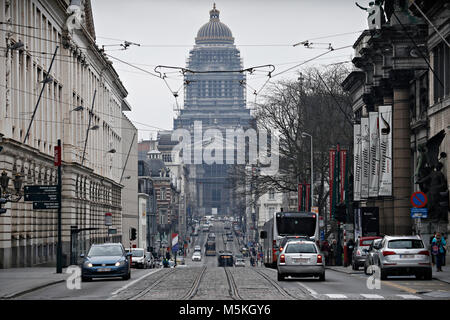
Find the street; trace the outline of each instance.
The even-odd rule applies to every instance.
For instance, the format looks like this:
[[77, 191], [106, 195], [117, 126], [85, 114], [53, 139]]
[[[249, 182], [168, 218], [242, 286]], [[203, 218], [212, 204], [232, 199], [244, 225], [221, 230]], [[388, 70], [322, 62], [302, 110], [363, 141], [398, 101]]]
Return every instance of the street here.
[[[95, 279], [91, 282], [83, 282], [80, 289], [68, 290], [65, 282], [46, 287], [15, 298], [19, 300], [37, 299], [64, 300], [227, 300], [354, 300], [415, 300], [450, 299], [450, 284], [437, 280], [426, 281], [417, 280], [413, 277], [391, 277], [385, 281], [381, 281], [381, 289], [368, 289], [367, 284], [368, 276], [362, 271], [347, 271], [348, 268], [338, 267], [328, 267], [326, 271], [326, 281], [322, 282], [312, 278], [299, 278], [278, 282], [276, 270], [261, 266], [251, 267], [247, 257], [245, 267], [217, 267], [217, 256], [202, 256], [202, 262], [190, 261], [194, 246], [198, 244], [203, 248], [207, 237], [207, 232], [201, 232], [190, 245], [190, 249], [186, 260], [186, 264], [172, 268], [144, 269], [133, 269], [131, 279], [127, 281], [112, 279]], [[238, 253], [239, 245], [237, 238], [232, 242], [224, 241], [225, 231], [221, 222], [216, 222], [212, 231], [216, 234], [217, 252], [226, 249], [231, 250], [234, 254]]]

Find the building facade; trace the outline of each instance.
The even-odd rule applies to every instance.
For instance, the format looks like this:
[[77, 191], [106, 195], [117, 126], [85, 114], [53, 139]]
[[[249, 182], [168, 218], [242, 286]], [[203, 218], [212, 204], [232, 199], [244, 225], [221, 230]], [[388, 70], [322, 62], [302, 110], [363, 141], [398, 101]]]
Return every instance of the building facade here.
[[[429, 218], [422, 219], [419, 226], [418, 219], [411, 219], [411, 194], [416, 191], [423, 191], [432, 197], [429, 186], [425, 188], [426, 181], [430, 178], [429, 174], [442, 175], [448, 182], [449, 174], [449, 164], [441, 152], [449, 152], [449, 85], [450, 61], [448, 45], [444, 45], [443, 39], [448, 39], [450, 34], [449, 13], [449, 6], [447, 1], [415, 1], [416, 4], [395, 0], [391, 10], [385, 10], [384, 22], [380, 28], [375, 28], [364, 31], [354, 44], [355, 54], [353, 61], [354, 69], [343, 83], [343, 87], [351, 93], [356, 125], [363, 127], [363, 122], [374, 114], [378, 119], [378, 124], [381, 134], [392, 134], [389, 172], [392, 184], [388, 193], [363, 193], [355, 203], [357, 207], [374, 207], [379, 213], [379, 230], [381, 234], [403, 234], [420, 233], [427, 237], [434, 231], [448, 232], [448, 211], [439, 217], [431, 206], [433, 201], [429, 201]], [[385, 172], [383, 166], [375, 170], [368, 166], [365, 171], [363, 162], [361, 176], [367, 175], [368, 184], [380, 182], [379, 175]], [[367, 160], [376, 163], [377, 158], [375, 148], [366, 151]], [[380, 117], [381, 111], [390, 108], [392, 117], [390, 121]], [[362, 192], [356, 179], [354, 185], [354, 193]], [[438, 191], [448, 192], [447, 182]], [[355, 166], [354, 179], [360, 176]], [[443, 165], [443, 169], [437, 169], [439, 161]], [[442, 38], [435, 30], [435, 26], [441, 32]], [[355, 161], [359, 157], [365, 154], [355, 154]]]
[[[174, 121], [174, 129], [185, 128], [191, 133], [193, 151], [195, 147], [203, 148], [212, 142], [211, 136], [206, 136], [205, 132], [215, 132], [225, 137], [225, 129], [248, 128], [252, 118], [250, 114], [250, 110], [246, 108], [245, 81], [245, 76], [243, 72], [236, 72], [243, 69], [239, 51], [234, 44], [234, 40], [230, 28], [220, 21], [219, 12], [215, 7], [210, 12], [210, 20], [200, 28], [195, 39], [195, 46], [190, 52], [186, 68], [191, 71], [185, 73], [184, 107]], [[216, 152], [223, 152], [222, 161], [210, 163], [203, 162], [195, 163], [191, 161], [187, 163], [189, 171], [189, 193], [192, 197], [192, 210], [194, 215], [212, 214], [213, 211], [217, 211], [219, 215], [226, 214], [233, 215], [233, 207], [230, 201], [231, 197], [230, 185], [228, 179], [232, 164], [225, 163], [224, 139], [216, 139], [217, 147]], [[202, 136], [198, 141], [194, 141], [194, 132], [197, 127]]]
[[[125, 99], [127, 93], [111, 63], [95, 45], [95, 32], [89, 0], [83, 1], [81, 8], [84, 18], [79, 29], [71, 30], [67, 27], [69, 1], [0, 1], [0, 21], [6, 22], [0, 26], [0, 47], [6, 49], [0, 56], [0, 131], [3, 136], [0, 157], [0, 169], [10, 177], [21, 175], [24, 185], [57, 185], [57, 169], [54, 165], [54, 149], [60, 139], [62, 147], [62, 231], [63, 265], [71, 263], [94, 242], [118, 241], [122, 239], [122, 185], [120, 181], [123, 161], [121, 152], [123, 111], [131, 110]], [[57, 227], [57, 210], [34, 210], [32, 202], [25, 202], [22, 197], [18, 202], [9, 202], [4, 206], [8, 211], [0, 216], [0, 268], [54, 264], [56, 257]], [[105, 213], [112, 213], [112, 226], [105, 226]], [[116, 229], [116, 234], [108, 234], [108, 228]], [[9, 187], [4, 192], [13, 189], [11, 180]]]

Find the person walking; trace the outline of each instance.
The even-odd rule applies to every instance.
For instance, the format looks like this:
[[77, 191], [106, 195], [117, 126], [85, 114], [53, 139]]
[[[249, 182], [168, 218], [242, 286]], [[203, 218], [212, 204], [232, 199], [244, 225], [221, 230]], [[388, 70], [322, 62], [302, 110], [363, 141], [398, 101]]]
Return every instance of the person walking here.
[[348, 265], [352, 265], [352, 256], [355, 244], [354, 240], [351, 237], [347, 242], [347, 249]]
[[332, 266], [336, 265], [336, 257], [337, 243], [336, 239], [333, 239], [332, 243], [330, 247], [330, 252], [331, 264]]
[[330, 265], [330, 261], [329, 252], [330, 248], [328, 243], [329, 242], [325, 240], [322, 244], [321, 249], [322, 252], [325, 258], [325, 265]]
[[444, 249], [447, 244], [445, 240], [445, 239], [442, 238], [440, 233], [436, 233], [435, 237], [432, 241], [432, 254], [435, 255], [436, 259], [436, 264], [437, 272], [442, 272], [442, 265], [444, 257], [445, 251], [445, 249]]
[[[434, 231], [432, 237], [431, 235], [429, 243], [430, 247], [431, 252], [432, 250], [432, 243], [436, 235], [436, 231]], [[433, 266], [434, 266], [436, 262], [435, 261], [435, 255], [432, 254], [432, 262]]]

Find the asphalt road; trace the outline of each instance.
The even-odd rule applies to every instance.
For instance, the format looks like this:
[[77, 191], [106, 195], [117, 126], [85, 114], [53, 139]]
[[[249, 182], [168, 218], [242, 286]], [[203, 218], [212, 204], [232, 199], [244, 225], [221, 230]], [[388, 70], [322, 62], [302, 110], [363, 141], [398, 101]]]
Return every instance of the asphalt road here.
[[[416, 300], [441, 299], [450, 300], [450, 285], [436, 280], [417, 280], [413, 277], [397, 277], [382, 281], [379, 289], [369, 289], [367, 285], [368, 276], [361, 271], [343, 272], [326, 269], [326, 281], [323, 282], [313, 278], [289, 278], [282, 282], [277, 281], [277, 273], [275, 269], [271, 269], [261, 266], [251, 267], [247, 257], [245, 267], [218, 267], [217, 256], [204, 256], [204, 247], [208, 232], [200, 232], [198, 237], [194, 237], [189, 246], [189, 252], [186, 258], [186, 264], [172, 268], [150, 269], [132, 269], [132, 278], [126, 281], [118, 279], [95, 279], [91, 282], [82, 282], [81, 289], [69, 290], [65, 283], [56, 284], [21, 296], [16, 299], [109, 300], [220, 300], [233, 300], [237, 299], [254, 300], [332, 300], [336, 299], [347, 300]], [[233, 242], [226, 241], [225, 231], [222, 223], [216, 222], [212, 232], [216, 233], [216, 252], [226, 249], [238, 254], [240, 246], [235, 236]], [[196, 244], [202, 247], [202, 261], [198, 262], [190, 260]]]

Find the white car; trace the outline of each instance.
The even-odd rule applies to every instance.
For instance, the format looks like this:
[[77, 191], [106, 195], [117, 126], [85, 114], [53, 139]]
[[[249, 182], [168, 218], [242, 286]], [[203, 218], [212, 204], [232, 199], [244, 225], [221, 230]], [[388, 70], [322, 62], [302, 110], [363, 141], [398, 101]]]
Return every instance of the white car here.
[[201, 252], [201, 247], [198, 245], [197, 244], [194, 248], [194, 252]]
[[192, 257], [192, 261], [200, 261], [202, 260], [201, 253], [197, 251], [193, 253]]
[[235, 263], [235, 267], [245, 267], [245, 259], [243, 258], [236, 258]]
[[132, 257], [131, 259], [132, 263], [132, 267], [143, 268], [147, 268], [147, 261], [145, 257], [145, 253], [144, 248], [129, 248], [125, 251], [130, 252], [131, 249]]

